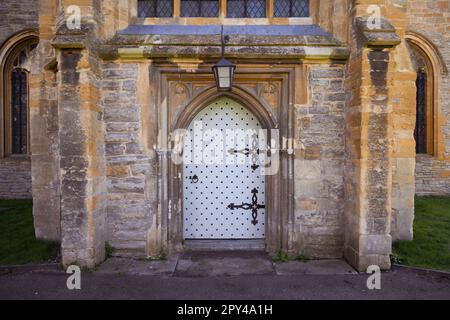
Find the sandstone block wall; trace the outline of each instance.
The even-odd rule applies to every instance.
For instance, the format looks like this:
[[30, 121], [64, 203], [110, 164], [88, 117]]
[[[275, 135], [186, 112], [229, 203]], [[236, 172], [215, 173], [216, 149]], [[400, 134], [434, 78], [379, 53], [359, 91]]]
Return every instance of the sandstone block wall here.
[[344, 68], [340, 66], [319, 65], [309, 67], [309, 103], [305, 105], [297, 105], [295, 110], [296, 118], [296, 141], [298, 150], [295, 161], [295, 220], [294, 231], [298, 239], [300, 252], [312, 258], [342, 258], [344, 240], [343, 217], [343, 210], [345, 201], [343, 175], [344, 171], [345, 134], [344, 108], [346, 97], [344, 86]]
[[446, 161], [440, 161], [429, 155], [421, 154], [417, 155], [415, 183], [416, 185], [416, 194], [423, 196], [448, 196], [450, 193], [450, 164]]
[[391, 69], [388, 75], [389, 95], [389, 103], [392, 108], [392, 139], [391, 143], [392, 153], [392, 179], [391, 202], [392, 209], [390, 231], [393, 241], [400, 240], [411, 240], [413, 236], [414, 202], [415, 189], [414, 185], [415, 153], [415, 142], [414, 138], [416, 95], [415, 82], [416, 76], [411, 67], [411, 61], [405, 38], [407, 19], [407, 1], [399, 0], [391, 0], [387, 2], [385, 14], [387, 18], [395, 28], [395, 30], [401, 41], [392, 52]]
[[[396, 136], [393, 119], [395, 115], [393, 110], [408, 107], [408, 101], [396, 88], [401, 81], [408, 78], [408, 69], [406, 76], [400, 72], [406, 69], [397, 66], [403, 27], [405, 10], [400, 1], [377, 1], [364, 0], [350, 3], [351, 28], [350, 33], [351, 37], [349, 42], [351, 53], [346, 72], [346, 86], [349, 94], [346, 105], [346, 156], [345, 179], [346, 192], [345, 213], [345, 245], [344, 254], [347, 260], [360, 271], [365, 271], [367, 267], [374, 264], [383, 269], [389, 269], [392, 239], [391, 232], [391, 219], [397, 213], [392, 209], [397, 205], [393, 198], [393, 183], [395, 176], [393, 170], [396, 138], [403, 145], [408, 146], [408, 141], [412, 139], [412, 131], [406, 127], [406, 135]], [[367, 25], [367, 8], [374, 4], [379, 4], [383, 17], [378, 31]], [[407, 213], [410, 218], [413, 213], [410, 209]], [[413, 195], [405, 195], [406, 198], [413, 199]]]
[[32, 199], [31, 184], [31, 162], [29, 157], [18, 157], [14, 158], [8, 157], [9, 158], [0, 159], [0, 199]]
[[2, 0], [0, 3], [0, 45], [14, 34], [24, 30], [38, 30], [38, 0], [25, 0], [21, 1], [7, 0]]
[[[156, 168], [152, 151], [147, 151], [146, 140], [150, 138], [142, 135], [144, 121], [139, 100], [138, 87], [148, 84], [149, 71], [147, 63], [119, 63], [111, 62], [103, 64], [102, 102], [105, 110], [104, 119], [106, 127], [105, 142], [105, 149], [107, 168], [107, 190], [108, 194], [107, 217], [107, 240], [116, 250], [116, 254], [133, 254], [142, 255], [146, 254], [148, 232], [153, 222], [154, 205], [157, 198], [157, 187], [152, 182], [156, 174]], [[140, 74], [147, 79], [140, 82]], [[145, 91], [149, 90], [147, 85]]]
[[59, 79], [56, 60], [55, 50], [51, 44], [53, 37], [53, 20], [52, 15], [56, 10], [56, 0], [46, 1], [44, 6], [39, 8], [39, 43], [32, 60], [29, 78], [30, 102], [29, 101], [31, 157], [32, 167], [33, 210], [35, 234], [38, 239], [61, 241], [61, 210], [60, 205], [61, 201], [60, 184], [60, 164], [59, 113], [59, 96], [58, 91]]

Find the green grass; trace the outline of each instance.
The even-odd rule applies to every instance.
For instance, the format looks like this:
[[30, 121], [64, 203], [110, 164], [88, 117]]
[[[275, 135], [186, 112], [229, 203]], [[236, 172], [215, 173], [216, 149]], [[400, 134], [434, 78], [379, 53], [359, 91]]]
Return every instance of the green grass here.
[[[425, 268], [445, 270], [450, 271], [450, 198], [432, 197], [417, 197], [416, 202], [416, 208], [414, 226], [414, 241], [399, 241], [393, 244], [393, 255], [398, 262], [407, 265]], [[0, 212], [0, 265], [40, 263], [55, 261], [59, 246], [55, 243], [36, 240], [34, 233], [32, 211], [32, 202], [28, 200], [0, 200], [0, 208], [11, 208], [7, 211]], [[288, 258], [281, 254], [274, 258], [274, 262], [282, 262]]]
[[444, 270], [450, 271], [450, 198], [436, 197], [417, 197], [415, 207], [414, 236], [414, 240], [410, 242], [408, 241], [399, 241], [393, 244], [393, 255], [398, 262], [406, 265], [424, 268]]
[[52, 242], [40, 241], [36, 240], [34, 232], [32, 210], [32, 200], [0, 200], [0, 208], [9, 208], [9, 210], [0, 212], [0, 265], [26, 264], [37, 263], [42, 263], [55, 261], [59, 248], [58, 244]]

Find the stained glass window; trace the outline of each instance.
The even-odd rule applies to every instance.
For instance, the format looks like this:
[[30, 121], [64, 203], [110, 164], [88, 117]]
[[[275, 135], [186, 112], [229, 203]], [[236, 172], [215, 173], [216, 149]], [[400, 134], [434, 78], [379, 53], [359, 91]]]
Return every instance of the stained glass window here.
[[218, 17], [219, 13], [219, 0], [181, 0], [181, 17]]
[[266, 0], [227, 0], [227, 17], [232, 18], [262, 18], [266, 17]]
[[138, 0], [138, 17], [173, 17], [173, 0]]
[[274, 0], [274, 17], [309, 17], [309, 0]]

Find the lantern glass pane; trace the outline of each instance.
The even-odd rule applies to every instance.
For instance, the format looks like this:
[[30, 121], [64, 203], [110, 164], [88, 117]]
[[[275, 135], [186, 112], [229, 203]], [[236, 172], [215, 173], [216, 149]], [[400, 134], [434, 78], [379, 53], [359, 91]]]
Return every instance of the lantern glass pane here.
[[219, 78], [225, 77], [229, 77], [229, 67], [219, 67], [218, 70], [218, 74]]
[[229, 88], [231, 85], [231, 80], [230, 67], [219, 67], [218, 69], [218, 73], [219, 87], [222, 88]]
[[219, 78], [219, 87], [222, 88], [229, 88], [230, 86], [230, 79], [227, 77], [223, 78]]

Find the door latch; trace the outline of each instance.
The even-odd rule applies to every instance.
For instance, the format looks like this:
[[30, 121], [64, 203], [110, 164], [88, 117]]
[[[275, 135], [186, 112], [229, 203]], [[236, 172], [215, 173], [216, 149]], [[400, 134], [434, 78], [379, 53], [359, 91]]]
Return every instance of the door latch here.
[[197, 175], [196, 174], [193, 176], [189, 176], [189, 178], [191, 181], [191, 183], [198, 183], [199, 179]]

